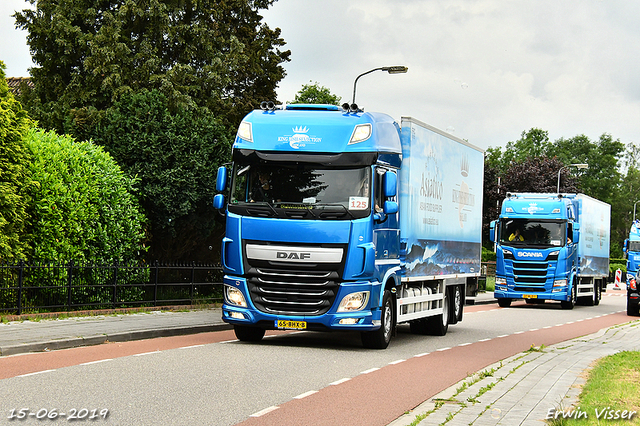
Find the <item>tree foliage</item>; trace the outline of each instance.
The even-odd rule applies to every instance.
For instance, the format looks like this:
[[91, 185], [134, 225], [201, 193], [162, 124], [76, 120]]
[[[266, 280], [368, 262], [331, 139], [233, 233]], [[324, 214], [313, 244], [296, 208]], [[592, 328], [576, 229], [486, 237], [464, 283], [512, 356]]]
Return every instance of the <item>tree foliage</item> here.
[[100, 124], [91, 136], [109, 152], [129, 175], [140, 177], [140, 199], [148, 218], [152, 238], [151, 257], [179, 259], [197, 257], [197, 252], [211, 254], [208, 249], [210, 244], [219, 245], [210, 241], [215, 223], [216, 212], [212, 205], [215, 188], [216, 169], [230, 157], [230, 146], [223, 126], [201, 108], [178, 108], [172, 113], [166, 96], [156, 90], [124, 96], [105, 112]]
[[167, 97], [171, 108], [196, 105], [207, 108], [230, 128], [235, 128], [245, 114], [259, 105], [260, 101], [275, 98], [275, 88], [286, 73], [280, 64], [289, 60], [290, 52], [279, 50], [284, 44], [279, 29], [271, 30], [262, 20], [259, 10], [268, 8], [275, 0], [118, 0], [106, 1], [84, 0], [37, 0], [34, 10], [26, 9], [15, 14], [17, 27], [28, 31], [27, 39], [36, 67], [30, 69], [36, 92], [25, 95], [25, 100], [42, 127], [62, 132], [74, 117], [73, 110], [89, 109], [79, 115], [85, 118], [91, 111], [104, 111], [122, 95], [136, 93], [143, 89], [156, 89]]
[[0, 260], [11, 258], [22, 258], [29, 247], [24, 236], [24, 230], [28, 220], [27, 203], [27, 190], [29, 183], [27, 168], [30, 162], [30, 158], [23, 141], [23, 137], [33, 124], [20, 104], [9, 91], [4, 72], [5, 64], [0, 60]]
[[135, 180], [127, 177], [116, 163], [101, 147], [89, 142], [75, 142], [70, 136], [59, 136], [53, 132], [34, 129], [28, 132], [25, 141], [33, 160], [29, 167], [29, 174], [34, 183], [31, 187], [29, 210], [33, 219], [29, 228], [29, 235], [32, 241], [31, 258], [49, 260], [89, 260], [97, 262], [133, 259], [142, 251], [144, 217], [141, 213], [135, 196]]
[[[507, 143], [504, 153], [500, 148], [488, 148], [484, 166], [497, 170], [503, 181], [504, 192], [556, 192], [560, 172], [560, 192], [580, 192], [608, 203], [612, 206], [611, 253], [619, 253], [621, 245], [630, 223], [628, 217], [631, 194], [625, 186], [634, 184], [623, 181], [620, 164], [625, 148], [624, 144], [605, 133], [597, 141], [593, 141], [583, 134], [567, 139], [561, 138], [553, 142], [549, 141], [547, 131], [533, 128], [523, 133], [518, 141]], [[585, 163], [590, 167], [586, 170], [579, 170], [569, 165]], [[628, 177], [633, 178], [636, 172], [629, 167]], [[629, 152], [628, 156], [634, 156], [633, 152]]]
[[298, 103], [309, 104], [321, 104], [340, 105], [341, 97], [331, 94], [330, 90], [324, 86], [320, 86], [318, 82], [311, 83], [303, 85], [300, 91], [296, 95], [293, 103], [298, 104]]

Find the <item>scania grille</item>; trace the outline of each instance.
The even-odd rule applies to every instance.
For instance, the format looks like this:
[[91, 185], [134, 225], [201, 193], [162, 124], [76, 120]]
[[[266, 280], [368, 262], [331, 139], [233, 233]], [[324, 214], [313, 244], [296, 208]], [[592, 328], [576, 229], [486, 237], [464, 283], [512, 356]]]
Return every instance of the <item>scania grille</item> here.
[[260, 311], [271, 314], [284, 315], [321, 315], [327, 312], [334, 302], [337, 291], [339, 275], [338, 271], [326, 270], [282, 269], [259, 267], [252, 267], [247, 274], [250, 294], [254, 304]]
[[548, 262], [521, 261], [511, 260], [515, 287], [515, 291], [537, 292], [541, 292], [545, 291], [544, 287], [547, 280], [547, 270]]

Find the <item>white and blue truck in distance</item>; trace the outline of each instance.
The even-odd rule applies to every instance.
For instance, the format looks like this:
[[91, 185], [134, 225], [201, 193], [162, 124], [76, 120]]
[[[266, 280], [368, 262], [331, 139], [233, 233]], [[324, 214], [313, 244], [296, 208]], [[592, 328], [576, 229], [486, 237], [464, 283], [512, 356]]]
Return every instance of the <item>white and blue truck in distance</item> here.
[[638, 271], [640, 268], [640, 220], [635, 219], [630, 229], [629, 236], [624, 242], [623, 250], [624, 254], [627, 259], [626, 269], [627, 301], [627, 314], [630, 316], [640, 316], [640, 292], [638, 288]]
[[560, 194], [522, 193], [518, 194], [508, 194], [502, 204], [499, 219], [490, 223], [490, 237], [496, 248], [496, 274], [494, 295], [501, 307], [509, 307], [512, 300], [523, 299], [528, 303], [542, 303], [546, 300], [559, 301], [564, 309], [572, 309], [576, 303], [587, 305], [598, 305], [601, 299], [601, 292], [606, 290], [606, 284], [609, 272], [610, 224], [610, 205], [582, 194]]
[[248, 114], [240, 125], [232, 150], [232, 166], [219, 168], [214, 206], [226, 215], [226, 231], [221, 247], [224, 276], [223, 320], [233, 325], [238, 340], [259, 341], [269, 329], [333, 331], [359, 331], [364, 347], [386, 349], [398, 323], [408, 323], [412, 333], [444, 335], [450, 325], [462, 320], [465, 297], [476, 295], [480, 273], [483, 176], [483, 151], [460, 139], [411, 118], [403, 117], [400, 124], [387, 114], [368, 112], [347, 106], [292, 104], [280, 108], [265, 106]]

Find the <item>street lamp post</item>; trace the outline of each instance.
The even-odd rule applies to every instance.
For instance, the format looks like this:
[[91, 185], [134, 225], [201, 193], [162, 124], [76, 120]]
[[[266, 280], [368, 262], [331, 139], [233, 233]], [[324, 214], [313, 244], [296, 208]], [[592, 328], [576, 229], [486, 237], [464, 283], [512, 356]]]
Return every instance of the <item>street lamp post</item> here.
[[390, 74], [394, 74], [405, 73], [408, 71], [408, 67], [404, 66], [392, 66], [388, 67], [381, 67], [375, 68], [359, 75], [357, 77], [354, 82], [352, 104], [355, 104], [356, 90], [356, 85], [359, 78], [363, 76], [378, 70], [387, 72]]
[[557, 188], [557, 193], [560, 193], [560, 182], [561, 174], [562, 170], [567, 169], [570, 167], [575, 167], [579, 169], [588, 169], [589, 165], [584, 163], [580, 163], [576, 164], [572, 164], [565, 166], [561, 167], [558, 173]]
[[635, 222], [636, 218], [636, 206], [640, 201], [640, 200], [639, 200], [634, 203], [634, 211], [633, 222]]

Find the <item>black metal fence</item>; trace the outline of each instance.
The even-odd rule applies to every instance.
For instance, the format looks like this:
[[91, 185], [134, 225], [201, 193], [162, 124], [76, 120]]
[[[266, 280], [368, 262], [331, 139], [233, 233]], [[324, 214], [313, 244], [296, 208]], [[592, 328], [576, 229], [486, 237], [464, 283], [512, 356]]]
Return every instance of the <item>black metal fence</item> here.
[[220, 265], [208, 264], [167, 264], [156, 262], [152, 264], [135, 262], [104, 264], [94, 264], [86, 262], [30, 262], [18, 261], [0, 263], [0, 313], [18, 315], [31, 312], [84, 310], [89, 309], [108, 309], [132, 307], [208, 304], [222, 302], [222, 269]]

